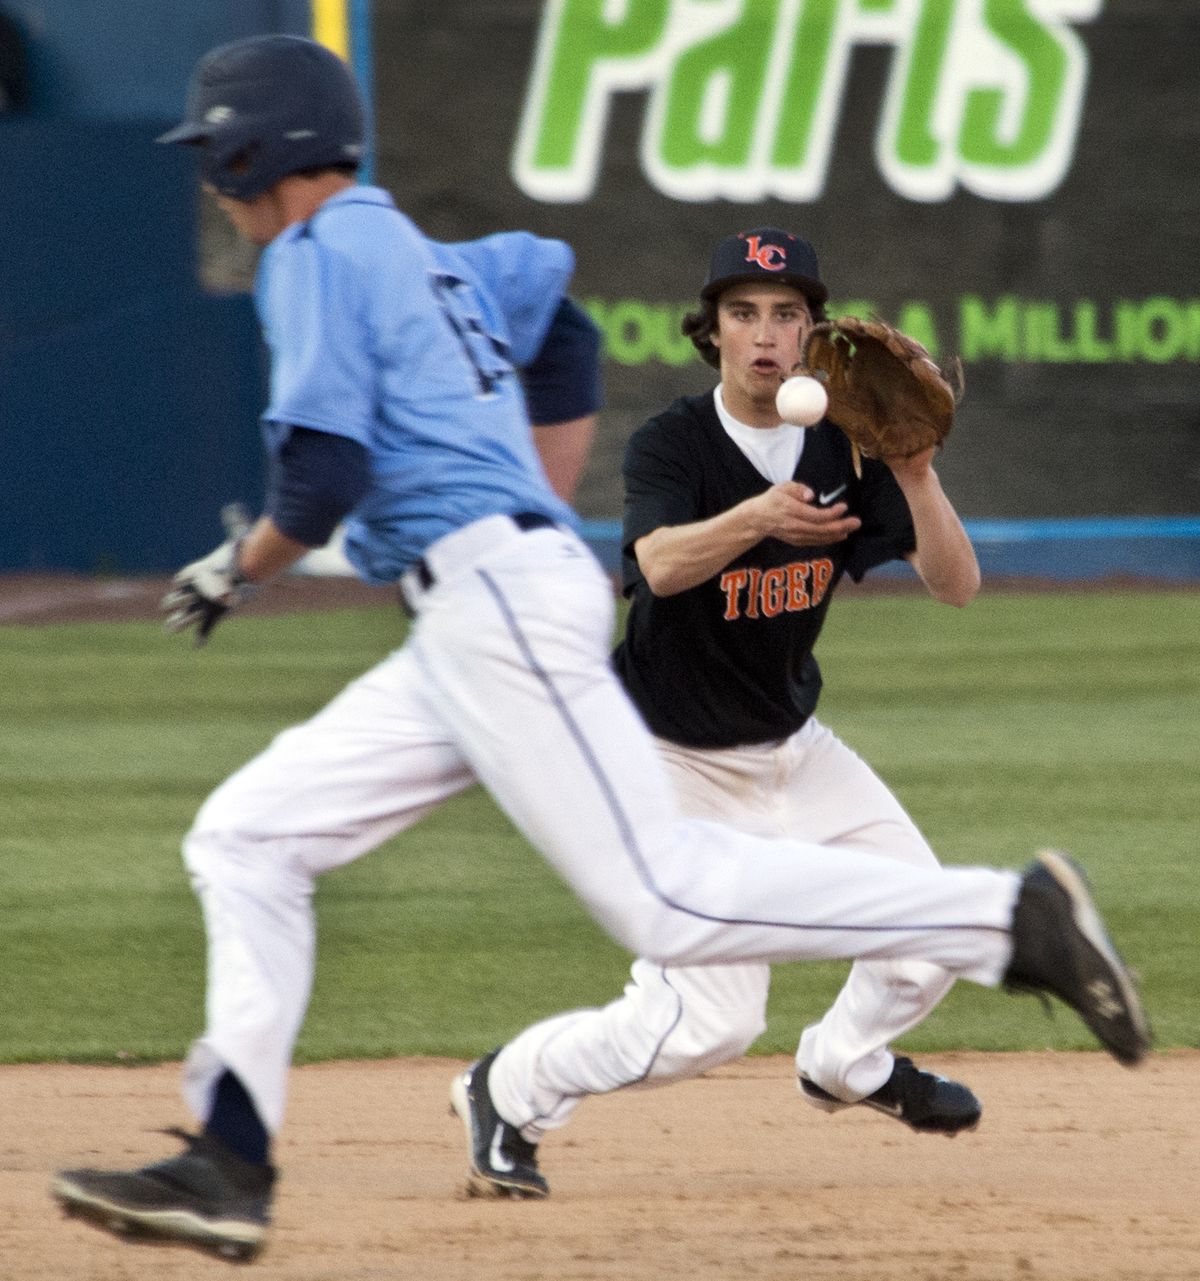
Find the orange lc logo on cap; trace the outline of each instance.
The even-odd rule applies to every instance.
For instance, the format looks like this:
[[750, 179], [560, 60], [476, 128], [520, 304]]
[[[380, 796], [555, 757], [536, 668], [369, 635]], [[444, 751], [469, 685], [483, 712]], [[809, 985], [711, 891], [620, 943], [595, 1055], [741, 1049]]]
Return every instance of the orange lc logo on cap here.
[[780, 246], [773, 244], [761, 244], [759, 236], [749, 236], [746, 238], [747, 248], [746, 261], [754, 263], [761, 268], [768, 271], [780, 271], [786, 266], [786, 250]]

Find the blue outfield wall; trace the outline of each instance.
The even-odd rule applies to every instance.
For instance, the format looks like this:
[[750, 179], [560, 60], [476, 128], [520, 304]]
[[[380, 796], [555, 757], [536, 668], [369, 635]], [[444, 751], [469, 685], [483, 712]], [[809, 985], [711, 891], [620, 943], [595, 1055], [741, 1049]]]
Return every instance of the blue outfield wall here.
[[[976, 551], [984, 577], [1031, 577], [1069, 580], [1099, 580], [1131, 577], [1165, 581], [1200, 580], [1200, 516], [1186, 517], [1070, 518], [1005, 520], [964, 520], [964, 525]], [[620, 521], [593, 520], [584, 522], [584, 536], [610, 573], [620, 573]], [[914, 573], [904, 562], [894, 562], [871, 571], [873, 576], [912, 578]]]
[[967, 520], [965, 524], [977, 553], [984, 576], [1033, 576], [1066, 579], [1096, 579], [1127, 576], [1166, 580], [1200, 579], [1200, 517], [1065, 518], [1013, 520]]
[[267, 31], [309, 33], [313, 0], [4, 0], [4, 8], [26, 34], [32, 75], [32, 113], [43, 118], [110, 120], [172, 120], [182, 109], [184, 85], [196, 59], [204, 51], [224, 42]]
[[[4, 176], [0, 197], [0, 282], [0, 434], [5, 458], [0, 480], [0, 570], [155, 572], [176, 568], [220, 538], [219, 507], [234, 497], [252, 504], [260, 498], [262, 466], [257, 421], [263, 386], [262, 346], [249, 297], [205, 295], [197, 285], [195, 266], [197, 191], [190, 157], [153, 144], [160, 122], [29, 120], [2, 125]], [[117, 185], [122, 199], [104, 199]]]
[[[220, 508], [235, 498], [255, 507], [261, 501], [263, 468], [257, 424], [265, 389], [263, 352], [250, 297], [205, 292], [198, 274], [198, 191], [193, 155], [154, 144], [155, 137], [180, 117], [189, 73], [197, 57], [216, 44], [265, 30], [307, 33], [314, 27], [316, 0], [123, 0], [115, 5], [66, 0], [6, 0], [5, 8], [28, 38], [33, 92], [28, 113], [0, 118], [0, 551], [0, 571], [155, 572], [173, 570], [221, 538]], [[319, 5], [365, 80], [370, 70], [369, 0], [333, 0]]]
[[257, 422], [264, 387], [261, 345], [250, 297], [220, 296], [203, 291], [197, 272], [199, 194], [193, 157], [181, 149], [156, 146], [154, 140], [182, 111], [188, 74], [198, 55], [217, 43], [265, 30], [308, 31], [311, 0], [123, 0], [118, 4], [82, 4], [77, 0], [11, 0], [4, 6], [28, 37], [33, 91], [29, 113], [0, 120], [0, 437], [0, 571], [159, 572], [176, 568], [221, 538], [220, 507], [234, 497], [253, 505], [261, 498], [262, 470]]

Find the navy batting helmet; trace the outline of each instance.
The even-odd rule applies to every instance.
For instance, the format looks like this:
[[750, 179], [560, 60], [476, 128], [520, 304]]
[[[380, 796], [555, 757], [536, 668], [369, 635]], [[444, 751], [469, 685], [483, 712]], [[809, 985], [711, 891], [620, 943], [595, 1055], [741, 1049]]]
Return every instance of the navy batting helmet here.
[[321, 44], [302, 37], [276, 34], [251, 37], [214, 48], [199, 61], [189, 82], [185, 120], [156, 141], [195, 145], [201, 149], [203, 177], [219, 194], [241, 200], [251, 200], [285, 176], [304, 170], [360, 164], [365, 130], [363, 103], [351, 70], [343, 60]]

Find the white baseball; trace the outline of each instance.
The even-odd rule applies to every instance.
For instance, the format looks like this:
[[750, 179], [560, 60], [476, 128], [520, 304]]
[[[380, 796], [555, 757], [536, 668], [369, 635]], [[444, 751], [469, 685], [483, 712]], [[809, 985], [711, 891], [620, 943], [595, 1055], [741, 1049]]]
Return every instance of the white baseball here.
[[781, 419], [790, 424], [807, 427], [815, 425], [824, 417], [828, 406], [828, 398], [825, 389], [817, 379], [806, 375], [798, 375], [789, 378], [782, 383], [777, 392], [776, 406]]

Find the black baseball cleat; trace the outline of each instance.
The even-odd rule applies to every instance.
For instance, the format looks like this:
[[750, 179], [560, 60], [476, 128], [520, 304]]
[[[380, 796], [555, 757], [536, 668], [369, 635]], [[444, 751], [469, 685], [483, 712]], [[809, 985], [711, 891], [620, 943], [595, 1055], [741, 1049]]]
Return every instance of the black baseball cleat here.
[[459, 1117], [466, 1131], [471, 1172], [466, 1189], [470, 1195], [524, 1199], [543, 1198], [549, 1195], [549, 1185], [538, 1170], [536, 1145], [525, 1140], [517, 1129], [501, 1118], [495, 1109], [488, 1090], [488, 1073], [499, 1049], [490, 1052], [453, 1080], [450, 1089], [451, 1112]]
[[1057, 851], [1042, 851], [1024, 873], [1012, 920], [1013, 955], [1002, 982], [1010, 989], [1054, 994], [1075, 1010], [1104, 1046], [1119, 1062], [1131, 1066], [1145, 1058], [1153, 1036], [1132, 976], [1108, 937], [1082, 868], [1066, 855]]
[[275, 1174], [274, 1168], [245, 1162], [214, 1137], [171, 1131], [189, 1143], [186, 1152], [134, 1171], [83, 1169], [59, 1172], [51, 1190], [67, 1212], [130, 1240], [182, 1243], [235, 1263], [252, 1260], [265, 1246]]
[[977, 1128], [982, 1112], [981, 1102], [966, 1086], [917, 1067], [909, 1057], [896, 1057], [892, 1073], [887, 1082], [875, 1092], [855, 1102], [846, 1102], [827, 1092], [802, 1072], [798, 1073], [798, 1086], [807, 1100], [819, 1109], [832, 1112], [855, 1106], [865, 1106], [901, 1121], [915, 1131], [950, 1136]]

